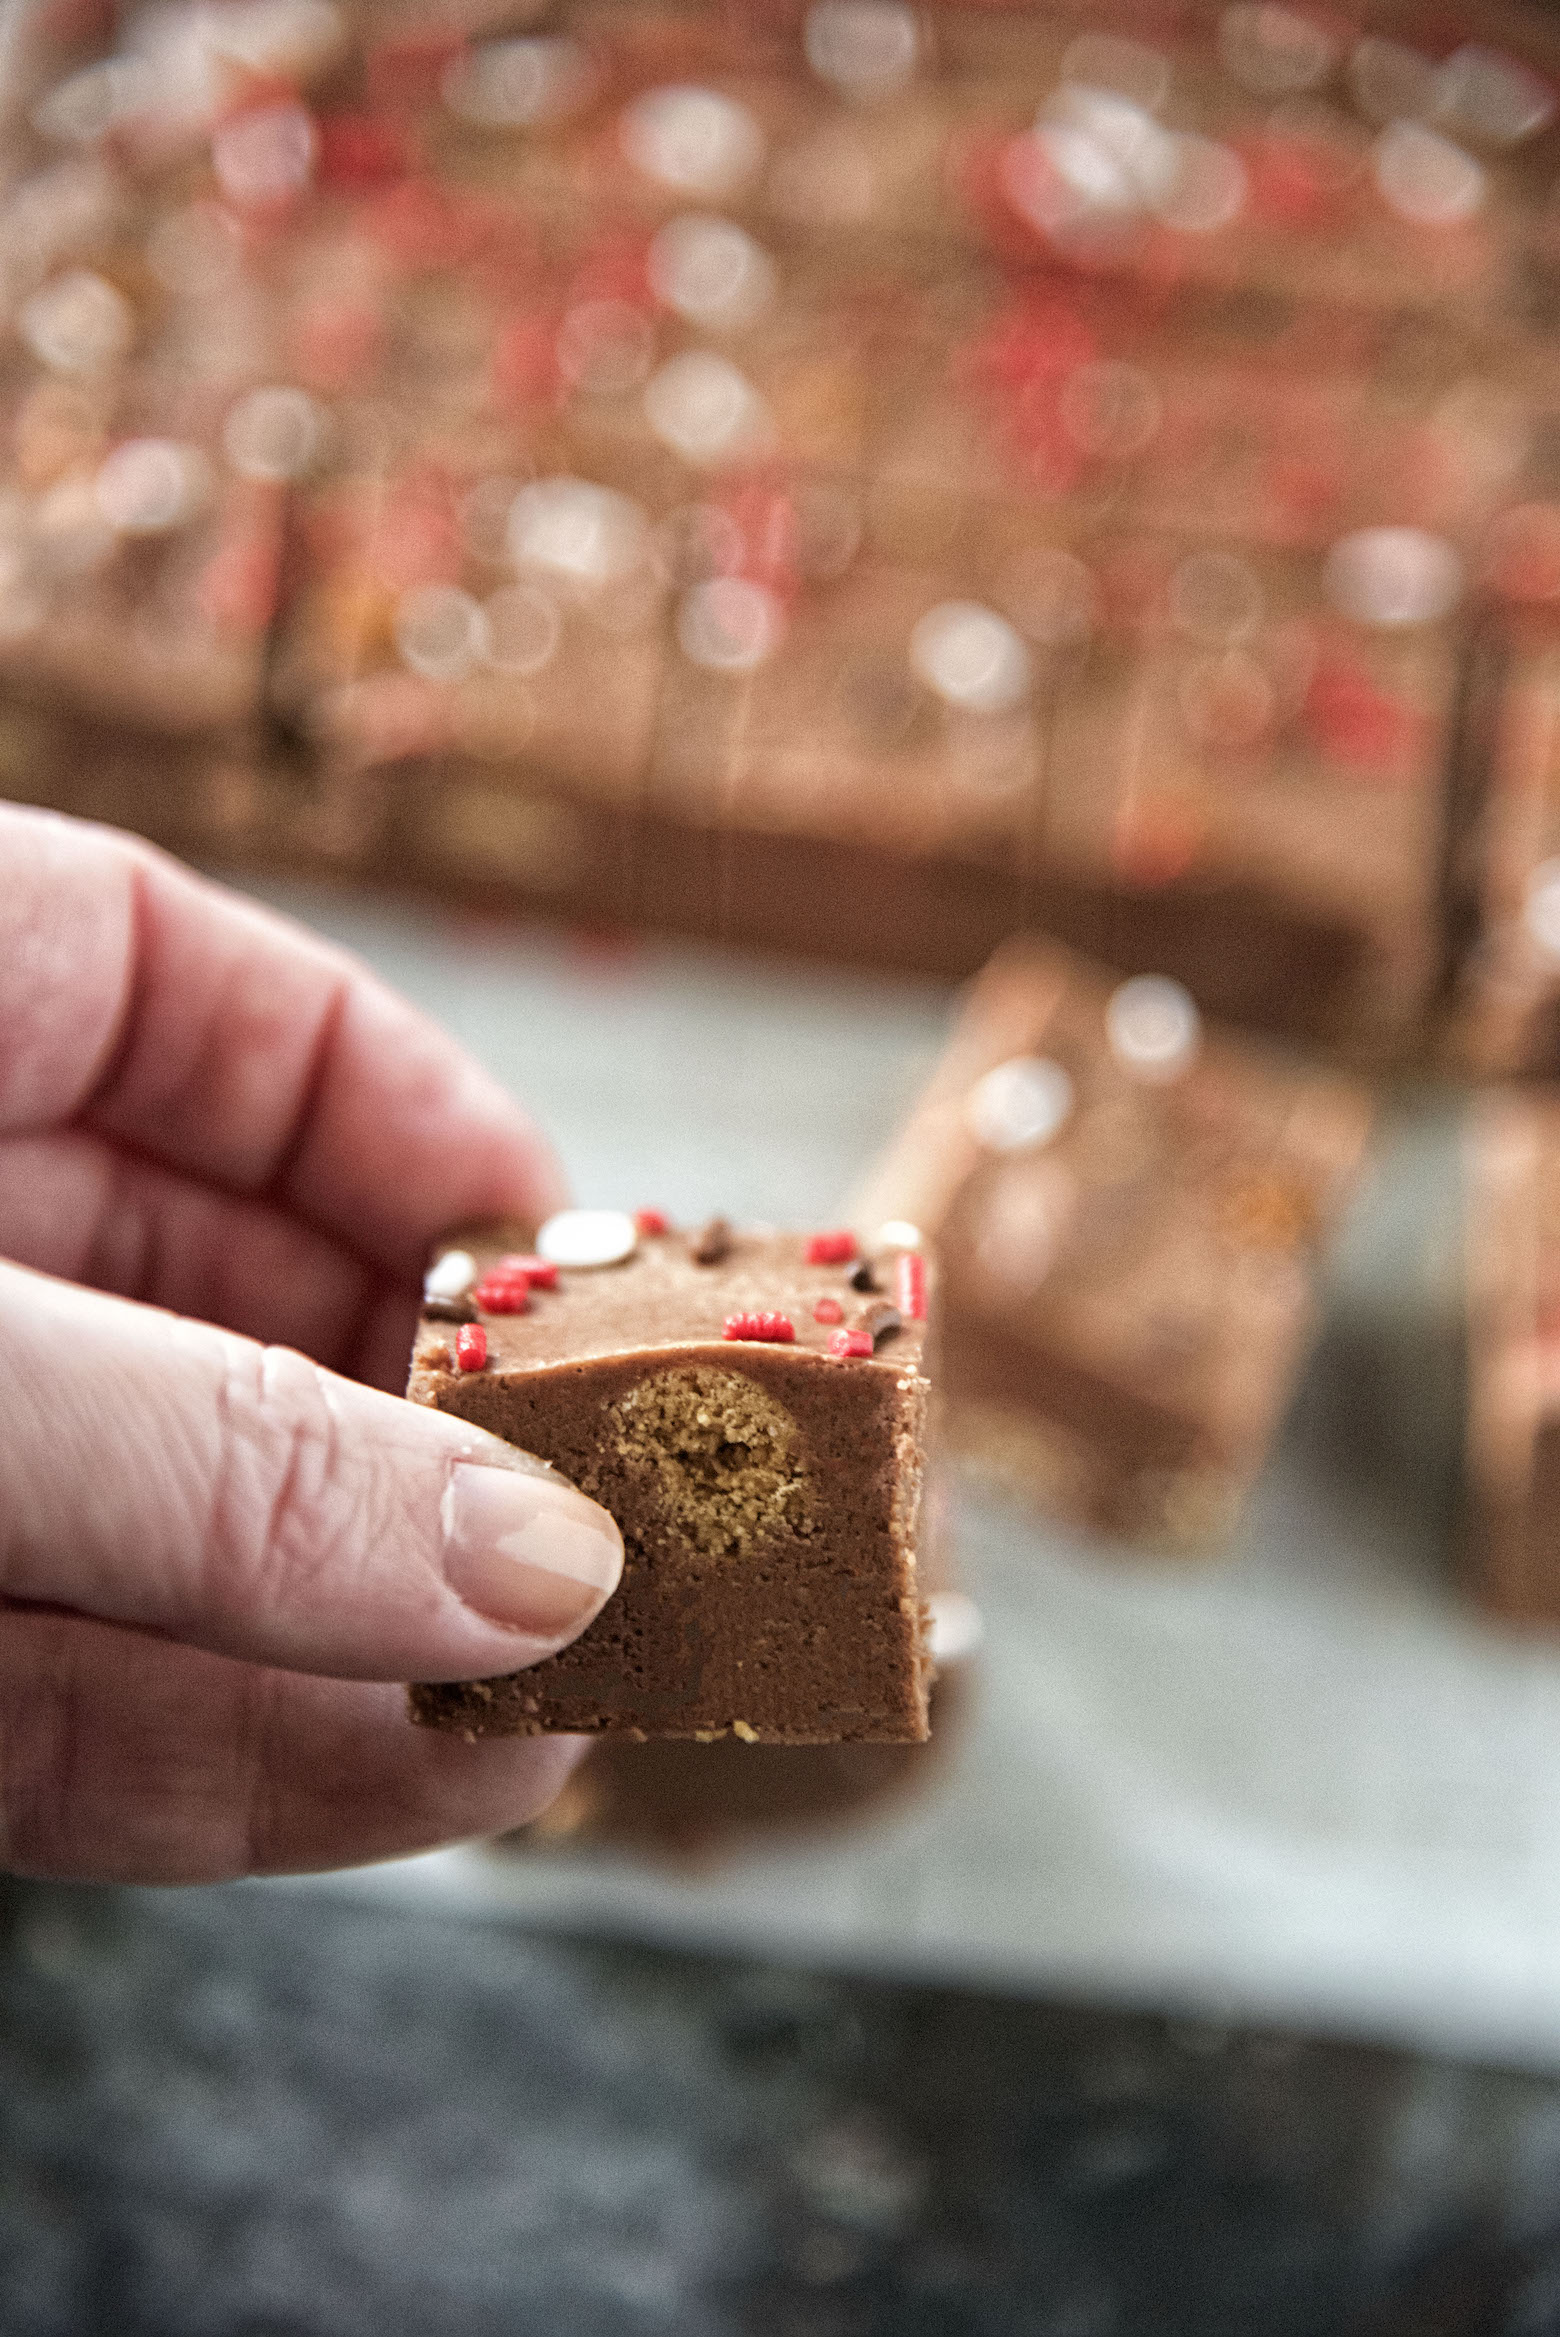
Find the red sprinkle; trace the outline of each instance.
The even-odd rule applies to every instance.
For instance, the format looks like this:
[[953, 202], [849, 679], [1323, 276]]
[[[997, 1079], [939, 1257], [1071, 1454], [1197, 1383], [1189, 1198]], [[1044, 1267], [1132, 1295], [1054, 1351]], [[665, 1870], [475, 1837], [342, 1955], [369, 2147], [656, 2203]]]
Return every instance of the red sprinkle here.
[[870, 1357], [874, 1354], [874, 1342], [870, 1332], [858, 1329], [842, 1329], [833, 1333], [828, 1344], [828, 1354], [835, 1358]]
[[808, 1239], [805, 1251], [806, 1262], [810, 1264], [835, 1264], [848, 1262], [856, 1256], [858, 1247], [856, 1236], [848, 1229], [813, 1234]]
[[641, 1208], [634, 1213], [634, 1224], [639, 1235], [644, 1238], [652, 1238], [666, 1235], [671, 1230], [669, 1217], [662, 1211], [654, 1208]]
[[914, 1251], [900, 1254], [895, 1260], [894, 1273], [895, 1302], [902, 1317], [907, 1320], [924, 1320], [926, 1316], [926, 1266], [924, 1258]]
[[558, 1271], [556, 1264], [534, 1255], [507, 1254], [501, 1257], [490, 1271], [490, 1279], [508, 1279], [512, 1277], [523, 1277], [531, 1288], [552, 1289], [557, 1287]]
[[723, 1335], [726, 1340], [747, 1340], [771, 1343], [792, 1343], [795, 1338], [794, 1326], [789, 1318], [779, 1312], [737, 1312], [726, 1319]]
[[456, 1342], [456, 1359], [459, 1370], [472, 1373], [485, 1368], [488, 1356], [487, 1333], [481, 1325], [464, 1325], [458, 1332]]
[[472, 1295], [477, 1306], [484, 1312], [496, 1314], [518, 1314], [527, 1311], [529, 1300], [529, 1279], [523, 1274], [490, 1274], [476, 1284]]
[[826, 1296], [818, 1299], [812, 1309], [814, 1319], [820, 1323], [835, 1324], [842, 1322], [844, 1310], [840, 1300]]

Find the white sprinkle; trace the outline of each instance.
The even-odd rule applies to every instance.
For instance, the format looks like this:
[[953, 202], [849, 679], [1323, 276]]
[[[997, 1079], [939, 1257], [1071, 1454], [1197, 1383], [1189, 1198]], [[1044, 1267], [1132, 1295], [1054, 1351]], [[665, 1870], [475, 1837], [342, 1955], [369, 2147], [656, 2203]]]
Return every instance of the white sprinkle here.
[[477, 1273], [476, 1260], [470, 1252], [460, 1249], [453, 1249], [441, 1255], [424, 1278], [424, 1297], [429, 1300], [453, 1300], [464, 1296], [474, 1284]]
[[910, 1221], [891, 1219], [878, 1226], [873, 1247], [877, 1249], [894, 1249], [915, 1251], [921, 1249], [923, 1237], [920, 1229]]
[[785, 633], [783, 613], [777, 598], [757, 582], [737, 577], [718, 577], [693, 586], [683, 597], [677, 615], [677, 638], [682, 651], [693, 663], [714, 670], [733, 673], [750, 671], [766, 660]]
[[1337, 46], [1330, 34], [1314, 20], [1268, 0], [1258, 0], [1258, 4], [1227, 7], [1220, 21], [1219, 48], [1225, 67], [1243, 86], [1260, 94], [1283, 95], [1314, 87], [1326, 78], [1336, 60]]
[[625, 111], [621, 122], [621, 140], [628, 158], [650, 176], [687, 193], [720, 199], [735, 191], [754, 176], [763, 158], [765, 141], [759, 123], [746, 107], [712, 89], [676, 84], [648, 91]]
[[610, 1210], [570, 1209], [556, 1214], [545, 1222], [537, 1236], [537, 1253], [545, 1260], [560, 1267], [581, 1268], [608, 1266], [628, 1258], [637, 1246], [637, 1232], [632, 1218], [625, 1212]]
[[1455, 129], [1499, 147], [1512, 147], [1546, 126], [1554, 116], [1555, 102], [1549, 86], [1523, 62], [1500, 51], [1469, 43], [1452, 54], [1435, 74], [1439, 112]]
[[981, 1611], [974, 1600], [959, 1591], [942, 1591], [928, 1597], [927, 1646], [933, 1660], [940, 1665], [951, 1665], [966, 1659], [978, 1650], [984, 1638], [984, 1624]]
[[602, 587], [625, 579], [643, 563], [649, 551], [649, 531], [641, 506], [616, 491], [579, 478], [560, 476], [534, 481], [517, 493], [510, 512], [507, 531], [510, 554], [518, 568], [542, 568], [584, 588]]
[[900, 0], [816, 0], [807, 15], [803, 43], [807, 61], [819, 78], [833, 85], [844, 97], [871, 100], [885, 96], [904, 83], [914, 69], [920, 34], [914, 12]]
[[1382, 196], [1398, 215], [1419, 226], [1446, 227], [1462, 224], [1478, 210], [1486, 193], [1484, 167], [1450, 140], [1414, 121], [1394, 121], [1384, 130], [1376, 144], [1375, 177]]
[[184, 524], [206, 503], [211, 489], [210, 467], [200, 449], [168, 440], [147, 438], [128, 440], [112, 451], [99, 468], [94, 485], [95, 498], [104, 520], [118, 532], [128, 534], [162, 533]]
[[231, 464], [243, 477], [270, 482], [281, 482], [301, 477], [314, 461], [323, 439], [324, 417], [321, 408], [301, 389], [281, 385], [256, 388], [238, 400], [228, 413], [223, 426], [223, 445]]
[[1462, 562], [1452, 545], [1439, 537], [1411, 527], [1381, 527], [1359, 530], [1337, 541], [1327, 555], [1323, 576], [1328, 596], [1342, 613], [1368, 625], [1397, 626], [1431, 622], [1447, 614], [1460, 598], [1463, 582]]
[[498, 129], [528, 127], [560, 118], [586, 101], [593, 92], [595, 75], [586, 52], [574, 41], [552, 35], [494, 41], [457, 56], [445, 71], [440, 92], [452, 112], [480, 127]]
[[1112, 1052], [1121, 1066], [1151, 1081], [1168, 1081], [1178, 1076], [1196, 1056], [1201, 1040], [1201, 1017], [1189, 992], [1179, 983], [1161, 976], [1139, 976], [1122, 983], [1110, 997], [1105, 1010], [1106, 1036]]
[[996, 612], [974, 602], [952, 601], [936, 605], [917, 622], [908, 645], [911, 668], [925, 684], [951, 705], [981, 715], [1011, 711], [1029, 695], [1032, 669], [1029, 651], [1015, 628]]
[[215, 130], [212, 142], [212, 166], [223, 193], [237, 204], [266, 206], [286, 202], [306, 188], [312, 178], [318, 141], [313, 118], [304, 106], [293, 103], [238, 114]]
[[722, 462], [761, 451], [771, 435], [772, 423], [764, 400], [739, 369], [713, 351], [690, 350], [668, 361], [653, 375], [644, 392], [644, 409], [651, 428], [662, 441], [689, 462], [703, 464]]
[[50, 281], [28, 299], [17, 320], [22, 339], [33, 355], [52, 370], [66, 375], [85, 376], [104, 371], [128, 350], [136, 328], [130, 304], [118, 288], [89, 270], [72, 270]]
[[403, 662], [410, 670], [430, 680], [453, 682], [461, 679], [486, 657], [490, 646], [485, 612], [471, 595], [451, 584], [431, 584], [415, 587], [401, 596], [395, 611], [394, 635]]
[[1062, 1065], [1043, 1057], [1015, 1057], [995, 1067], [974, 1084], [965, 1102], [966, 1121], [978, 1142], [991, 1151], [1005, 1152], [1037, 1147], [1054, 1139], [1072, 1114], [1075, 1097], [1073, 1080]]
[[733, 222], [707, 214], [684, 214], [666, 224], [651, 241], [647, 266], [649, 283], [659, 300], [689, 321], [710, 330], [738, 330], [753, 322], [773, 302], [776, 272], [768, 255], [754, 239]]

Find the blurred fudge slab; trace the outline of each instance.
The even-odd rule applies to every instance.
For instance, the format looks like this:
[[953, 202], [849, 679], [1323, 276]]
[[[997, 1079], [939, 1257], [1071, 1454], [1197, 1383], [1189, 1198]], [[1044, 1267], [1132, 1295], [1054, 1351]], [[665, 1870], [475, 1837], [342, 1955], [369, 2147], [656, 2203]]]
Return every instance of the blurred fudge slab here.
[[1243, 1043], [1206, 1031], [1187, 991], [1162, 977], [1117, 978], [1046, 944], [1012, 943], [974, 984], [941, 1065], [858, 1202], [858, 1220], [909, 1219], [942, 1256], [944, 1382], [952, 1446], [1056, 1512], [1107, 1534], [1174, 1548], [1214, 1547], [1228, 1535], [1263, 1461], [1317, 1321], [1317, 1261], [1361, 1166], [1371, 1113], [1364, 1093], [1348, 1081], [1303, 1073]]
[[1560, 501], [1535, 501], [1513, 508], [1492, 531], [1486, 548], [1485, 609], [1466, 686], [1461, 802], [1453, 800], [1450, 908], [1462, 950], [1449, 1049], [1458, 1066], [1478, 1074], [1560, 1076]]
[[1524, 1623], [1560, 1624], [1560, 1099], [1551, 1088], [1524, 1094], [1508, 1091], [1481, 1098], [1471, 1125], [1467, 1150], [1468, 1472], [1468, 1563], [1477, 1594], [1496, 1612]]

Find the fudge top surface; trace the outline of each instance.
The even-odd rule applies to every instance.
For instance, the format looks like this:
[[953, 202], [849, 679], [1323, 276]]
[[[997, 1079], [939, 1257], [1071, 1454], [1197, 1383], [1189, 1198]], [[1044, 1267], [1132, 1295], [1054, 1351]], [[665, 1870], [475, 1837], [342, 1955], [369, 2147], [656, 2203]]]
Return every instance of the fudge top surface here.
[[[847, 1257], [814, 1264], [805, 1255], [813, 1235], [762, 1228], [727, 1228], [707, 1244], [700, 1226], [637, 1234], [629, 1254], [603, 1265], [558, 1266], [555, 1286], [531, 1288], [524, 1312], [492, 1311], [481, 1303], [481, 1286], [501, 1258], [534, 1252], [537, 1229], [514, 1225], [468, 1230], [441, 1244], [429, 1270], [438, 1281], [440, 1259], [462, 1252], [475, 1263], [472, 1303], [487, 1334], [487, 1373], [523, 1373], [593, 1360], [715, 1347], [728, 1359], [752, 1358], [765, 1341], [725, 1338], [728, 1317], [781, 1314], [793, 1328], [780, 1353], [814, 1357], [842, 1370], [920, 1371], [927, 1324], [900, 1311], [899, 1324], [880, 1333], [873, 1355], [832, 1359], [829, 1342], [842, 1330], [867, 1323], [868, 1311], [896, 1304], [896, 1260], [919, 1254], [890, 1242], [867, 1241]], [[420, 1326], [414, 1363], [424, 1366], [438, 1344], [454, 1349], [459, 1324], [434, 1312]], [[876, 1287], [857, 1289], [852, 1278], [865, 1264]], [[722, 1244], [721, 1256], [701, 1263], [694, 1251]], [[813, 1313], [825, 1301], [825, 1320]]]
[[945, 1292], [962, 1324], [984, 1321], [1159, 1396], [1239, 1421], [1270, 1408], [1275, 1374], [1312, 1304], [1310, 1261], [1337, 1216], [1357, 1171], [1369, 1125], [1369, 1098], [1353, 1082], [1300, 1070], [1246, 1043], [1206, 1034], [1184, 990], [1152, 980], [1124, 984], [1047, 945], [1010, 945], [977, 982], [942, 1063], [859, 1206], [864, 1219], [899, 1213], [922, 1225], [943, 1256]]

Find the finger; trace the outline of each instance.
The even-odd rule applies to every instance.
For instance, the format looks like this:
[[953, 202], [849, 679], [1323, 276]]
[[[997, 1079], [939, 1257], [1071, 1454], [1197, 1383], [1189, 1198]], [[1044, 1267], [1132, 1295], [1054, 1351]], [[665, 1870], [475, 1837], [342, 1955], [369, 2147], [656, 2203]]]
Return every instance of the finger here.
[[576, 1739], [463, 1740], [409, 1723], [403, 1689], [385, 1685], [322, 1680], [263, 1669], [76, 1617], [0, 1613], [0, 1863], [22, 1872], [113, 1882], [184, 1883], [367, 1863], [522, 1824], [553, 1798], [577, 1755]]
[[196, 1646], [290, 1669], [385, 1681], [491, 1675], [520, 1668], [577, 1637], [617, 1586], [622, 1540], [608, 1514], [538, 1463], [456, 1417], [336, 1377], [298, 1354], [0, 1264], [0, 1593], [162, 1631]]
[[[10, 1259], [52, 1276], [212, 1322], [259, 1340], [292, 1346], [332, 1368], [364, 1376], [358, 1368], [366, 1318], [387, 1282], [336, 1242], [283, 1210], [185, 1178], [90, 1131], [68, 1128], [51, 1134], [0, 1139], [0, 1241]], [[411, 1321], [398, 1363], [403, 1384]]]
[[33, 1133], [78, 1118], [181, 1171], [243, 1193], [271, 1195], [394, 1272], [411, 1275], [436, 1235], [467, 1217], [544, 1214], [562, 1199], [557, 1164], [529, 1121], [469, 1056], [347, 954], [192, 874], [136, 840], [50, 815], [0, 805], [0, 1133]]

